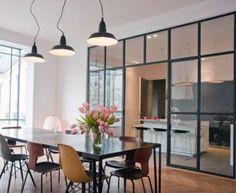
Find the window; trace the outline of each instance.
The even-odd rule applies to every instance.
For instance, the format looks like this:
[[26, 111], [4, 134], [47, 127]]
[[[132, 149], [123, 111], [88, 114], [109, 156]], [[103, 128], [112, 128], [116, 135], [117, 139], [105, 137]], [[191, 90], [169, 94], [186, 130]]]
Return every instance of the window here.
[[0, 45], [0, 126], [7, 125], [22, 125], [25, 123], [26, 111], [26, 90], [27, 77], [26, 79], [27, 71], [27, 64], [21, 62], [21, 51], [20, 49], [2, 45]]

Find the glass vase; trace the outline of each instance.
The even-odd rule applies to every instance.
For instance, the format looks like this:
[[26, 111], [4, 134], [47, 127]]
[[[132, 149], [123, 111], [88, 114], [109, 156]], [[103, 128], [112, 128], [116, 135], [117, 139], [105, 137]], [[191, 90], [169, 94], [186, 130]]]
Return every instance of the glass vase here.
[[93, 133], [93, 145], [96, 147], [102, 147], [103, 139], [103, 134], [98, 132], [99, 133]]

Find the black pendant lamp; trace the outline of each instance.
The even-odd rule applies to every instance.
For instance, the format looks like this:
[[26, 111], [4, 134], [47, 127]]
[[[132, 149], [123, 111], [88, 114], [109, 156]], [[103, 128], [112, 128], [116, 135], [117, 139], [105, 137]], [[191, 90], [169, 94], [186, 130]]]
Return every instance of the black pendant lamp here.
[[36, 0], [33, 0], [30, 6], [30, 12], [35, 21], [37, 25], [37, 32], [34, 37], [34, 41], [31, 51], [32, 52], [27, 54], [23, 57], [23, 61], [24, 60], [28, 62], [36, 63], [40, 63], [45, 62], [45, 60], [43, 56], [37, 52], [36, 40], [38, 35], [40, 31], [40, 27], [36, 17], [33, 12], [32, 7], [33, 9], [33, 5], [35, 1]]
[[62, 18], [64, 11], [65, 6], [66, 4], [66, 0], [64, 0], [64, 3], [62, 7], [61, 14], [57, 23], [57, 28], [62, 34], [61, 36], [59, 45], [55, 45], [49, 52], [54, 55], [61, 56], [70, 56], [75, 55], [75, 52], [73, 48], [67, 45], [66, 40], [66, 38], [63, 31], [59, 26], [59, 24]]
[[113, 34], [107, 32], [106, 29], [106, 25], [104, 21], [103, 5], [102, 4], [101, 0], [99, 0], [99, 1], [101, 8], [102, 15], [101, 22], [100, 21], [98, 32], [92, 34], [87, 41], [88, 44], [98, 46], [109, 46], [114, 45], [118, 43], [118, 41]]

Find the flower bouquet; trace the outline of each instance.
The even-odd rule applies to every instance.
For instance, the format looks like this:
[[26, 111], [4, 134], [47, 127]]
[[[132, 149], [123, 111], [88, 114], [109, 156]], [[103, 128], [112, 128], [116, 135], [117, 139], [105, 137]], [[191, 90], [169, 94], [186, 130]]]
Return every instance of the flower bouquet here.
[[119, 119], [115, 117], [114, 112], [118, 110], [117, 109], [118, 107], [114, 105], [109, 108], [102, 106], [104, 105], [99, 105], [94, 109], [90, 109], [89, 107], [89, 103], [85, 102], [85, 104], [84, 102], [80, 108], [79, 106], [79, 110], [82, 114], [80, 119], [77, 119], [79, 127], [80, 133], [82, 134], [86, 133], [88, 134], [92, 134], [93, 140], [95, 146], [101, 146], [104, 134], [107, 134], [108, 136], [112, 136], [113, 134], [111, 129], [110, 126], [117, 122], [119, 122]]

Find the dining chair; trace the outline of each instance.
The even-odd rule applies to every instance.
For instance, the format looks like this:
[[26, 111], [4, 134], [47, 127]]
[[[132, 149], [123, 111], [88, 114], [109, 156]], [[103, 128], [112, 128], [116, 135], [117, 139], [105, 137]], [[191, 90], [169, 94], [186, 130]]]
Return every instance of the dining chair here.
[[[44, 156], [44, 152], [43, 145], [41, 144], [34, 143], [28, 142], [27, 145], [28, 150], [29, 154], [29, 161], [27, 164], [29, 169], [41, 174], [41, 193], [43, 193], [43, 175], [49, 173], [50, 175], [50, 184], [51, 192], [53, 191], [52, 182], [52, 172], [55, 171], [60, 170], [60, 165], [56, 163], [47, 161], [38, 162], [38, 158]], [[27, 179], [27, 174], [28, 176], [29, 172], [27, 172], [24, 180], [21, 192], [23, 192], [25, 184]]]
[[[110, 167], [116, 169], [120, 169], [129, 167], [134, 166], [135, 162], [134, 161], [134, 157], [135, 151], [130, 151], [132, 152], [128, 152], [125, 156], [125, 159], [121, 161], [115, 160], [110, 160], [105, 162], [104, 170], [104, 174], [106, 170], [106, 167]], [[121, 136], [120, 135], [119, 140], [127, 142], [139, 143], [142, 142], [142, 139], [137, 137], [125, 136]], [[120, 181], [120, 180], [118, 180], [118, 187], [119, 189]]]
[[4, 165], [0, 174], [0, 180], [8, 165], [10, 162], [10, 173], [8, 182], [7, 193], [9, 193], [10, 189], [11, 180], [13, 172], [13, 167], [17, 168], [16, 167], [16, 162], [20, 163], [19, 164], [19, 169], [21, 174], [22, 182], [23, 180], [23, 164], [26, 165], [27, 171], [28, 174], [29, 172], [32, 181], [34, 185], [35, 186], [36, 186], [31, 173], [27, 164], [26, 161], [28, 159], [28, 155], [24, 154], [13, 154], [13, 153], [9, 147], [7, 142], [3, 135], [0, 134], [0, 154], [4, 160], [5, 161]]
[[[66, 193], [70, 192], [69, 191], [70, 187], [73, 187], [73, 183], [77, 183], [82, 185], [82, 193], [85, 193], [86, 188], [86, 184], [92, 182], [93, 178], [93, 173], [90, 169], [90, 171], [85, 170], [85, 169], [80, 159], [80, 157], [73, 147], [63, 144], [59, 144], [58, 147], [59, 147], [60, 157], [60, 161], [61, 167], [63, 171], [66, 178], [70, 181], [68, 185], [67, 184]], [[103, 180], [105, 177], [106, 176], [103, 176]]]
[[147, 177], [150, 185], [151, 192], [153, 193], [153, 190], [150, 177], [149, 174], [149, 160], [151, 156], [152, 152], [152, 147], [147, 147], [149, 148], [145, 148], [137, 150], [136, 151], [134, 157], [135, 165], [136, 163], [140, 164], [141, 167], [135, 166], [125, 168], [116, 170], [111, 172], [111, 174], [109, 178], [109, 181], [107, 193], [109, 193], [111, 180], [112, 177], [115, 176], [119, 178], [123, 178], [124, 180], [124, 192], [126, 193], [126, 181], [129, 180], [132, 182], [133, 192], [134, 193], [135, 193], [135, 187], [134, 180], [138, 180], [141, 179], [142, 184], [144, 192], [146, 193], [146, 191], [143, 179], [145, 177]]
[[[21, 154], [23, 153], [22, 148], [26, 149], [25, 150], [26, 155], [27, 154], [27, 150], [26, 145], [25, 143], [17, 143], [15, 140], [11, 139], [7, 139], [7, 142], [10, 148], [14, 150], [14, 148], [20, 148]], [[4, 130], [6, 130], [9, 129], [7, 130], [14, 129], [21, 129], [21, 126], [6, 126], [1, 128]]]

